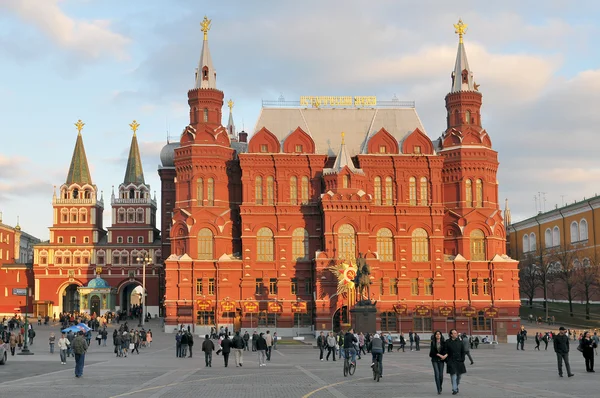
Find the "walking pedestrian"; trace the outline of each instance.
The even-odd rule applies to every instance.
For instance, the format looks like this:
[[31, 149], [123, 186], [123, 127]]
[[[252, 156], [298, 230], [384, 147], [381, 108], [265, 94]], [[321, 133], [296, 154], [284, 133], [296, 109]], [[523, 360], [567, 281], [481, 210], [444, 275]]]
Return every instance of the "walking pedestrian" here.
[[187, 333], [188, 339], [188, 344], [189, 354], [189, 358], [192, 358], [192, 351], [194, 343], [194, 341], [193, 334], [189, 332]]
[[221, 352], [223, 356], [224, 362], [224, 366], [228, 368], [228, 361], [232, 346], [232, 342], [226, 334], [225, 336], [221, 342], [221, 347], [222, 351]]
[[60, 339], [58, 341], [58, 345], [60, 356], [62, 366], [66, 364], [67, 350], [70, 344], [69, 340], [66, 338], [66, 334], [63, 332]]
[[323, 355], [326, 343], [326, 339], [324, 335], [324, 331], [323, 333], [322, 330], [317, 338], [317, 348], [318, 348], [320, 352], [320, 356], [319, 357], [320, 361], [323, 361]]
[[11, 332], [9, 339], [9, 344], [10, 348], [11, 356], [14, 356], [18, 340], [18, 336], [13, 332]]
[[205, 339], [202, 345], [202, 350], [204, 353], [205, 357], [205, 361], [206, 367], [212, 367], [212, 353], [215, 349], [214, 343], [213, 342], [208, 334], [205, 334]]
[[562, 365], [563, 361], [564, 361], [568, 376], [569, 377], [575, 376], [571, 372], [568, 355], [569, 353], [569, 339], [566, 334], [566, 330], [562, 325], [559, 329], [559, 334], [553, 337], [553, 343], [555, 352], [557, 357], [558, 373], [560, 377], [563, 377]]
[[594, 348], [595, 354], [595, 355], [599, 355], [597, 353], [597, 347], [600, 342], [600, 338], [598, 336], [596, 331], [594, 331], [594, 333], [592, 337], [592, 339], [596, 345], [596, 348]]
[[328, 361], [331, 354], [333, 353], [333, 361], [336, 361], [336, 344], [337, 342], [333, 332], [329, 332], [329, 334], [327, 337], [326, 342], [328, 350], [327, 357], [326, 355], [326, 360]]
[[256, 344], [257, 341], [259, 337], [256, 330], [253, 332], [252, 339], [252, 351], [255, 352], [257, 351]]
[[463, 345], [464, 347], [465, 355], [469, 357], [470, 361], [470, 364], [473, 365], [474, 363], [470, 353], [470, 344], [466, 333], [463, 333], [462, 338]]
[[236, 367], [242, 367], [243, 365], [243, 359], [244, 341], [242, 337], [240, 336], [240, 332], [236, 331], [232, 341], [232, 345], [234, 350], [234, 357], [236, 365]]
[[586, 372], [596, 372], [593, 370], [594, 364], [594, 349], [597, 348], [597, 345], [591, 337], [590, 332], [585, 331], [579, 345], [578, 350], [582, 353], [585, 360]]
[[249, 331], [245, 331], [244, 336], [243, 334], [244, 346], [244, 351], [249, 351], [249, 344], [250, 336], [248, 332]]
[[80, 331], [76, 337], [73, 340], [72, 347], [73, 345], [73, 351], [75, 355], [75, 376], [78, 378], [82, 377], [83, 373], [85, 357], [86, 350], [87, 352], [88, 345], [84, 337], [84, 333]]
[[414, 341], [413, 332], [411, 331], [409, 331], [409, 339], [410, 347], [410, 351], [413, 351], [413, 347]]
[[49, 341], [50, 353], [53, 354], [54, 352], [55, 341], [56, 339], [54, 332], [51, 332], [49, 337]]
[[181, 339], [181, 358], [186, 358], [187, 354], [188, 344], [189, 339], [188, 337], [188, 333], [186, 332], [182, 332]]
[[361, 354], [361, 353], [365, 355], [367, 354], [365, 350], [365, 346], [366, 340], [364, 334], [361, 332], [358, 336], [359, 355], [359, 359]]
[[279, 338], [276, 331], [275, 333], [274, 331], [273, 336], [273, 349], [276, 350], [277, 350], [277, 345]]
[[267, 344], [266, 355], [267, 362], [271, 360], [271, 353], [273, 341], [272, 337], [269, 330], [267, 330], [266, 333], [267, 334], [263, 336]]
[[445, 342], [443, 337], [441, 331], [438, 330], [434, 332], [434, 336], [431, 342], [430, 352], [429, 355], [431, 359], [432, 365], [434, 369], [434, 377], [437, 389], [438, 395], [442, 394], [442, 389], [444, 374], [444, 362], [448, 356], [446, 350]]
[[461, 376], [467, 372], [464, 364], [465, 356], [464, 345], [458, 338], [458, 333], [456, 329], [450, 329], [450, 338], [446, 343], [447, 359], [447, 373], [451, 375], [453, 395], [459, 394], [459, 388]]
[[266, 365], [266, 357], [267, 343], [264, 337], [263, 338], [263, 333], [261, 333], [256, 340], [256, 350], [258, 353], [258, 357], [259, 367], [267, 366]]
[[545, 350], [547, 350], [549, 339], [549, 334], [547, 333], [545, 333], [542, 339], [542, 340], [545, 344]]
[[420, 337], [416, 332], [414, 335], [415, 345], [415, 349], [416, 351], [420, 351]]
[[540, 333], [538, 332], [536, 332], [535, 339], [536, 347], [535, 345], [534, 351], [536, 348], [539, 352], [540, 348], [540, 342], [541, 344], [540, 337]]

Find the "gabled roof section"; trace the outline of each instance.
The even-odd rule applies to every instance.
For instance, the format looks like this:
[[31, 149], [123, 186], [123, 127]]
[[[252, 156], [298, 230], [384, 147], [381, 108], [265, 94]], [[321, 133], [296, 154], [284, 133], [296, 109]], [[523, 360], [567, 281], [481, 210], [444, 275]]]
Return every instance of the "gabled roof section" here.
[[124, 179], [124, 184], [128, 184], [132, 183], [138, 185], [145, 184], [144, 176], [142, 166], [138, 143], [136, 133], [134, 132], [131, 143], [130, 148], [126, 171]]
[[72, 157], [66, 182], [67, 185], [75, 183], [81, 186], [85, 184], [89, 184], [92, 185], [92, 181], [87, 160], [81, 132], [79, 131]]

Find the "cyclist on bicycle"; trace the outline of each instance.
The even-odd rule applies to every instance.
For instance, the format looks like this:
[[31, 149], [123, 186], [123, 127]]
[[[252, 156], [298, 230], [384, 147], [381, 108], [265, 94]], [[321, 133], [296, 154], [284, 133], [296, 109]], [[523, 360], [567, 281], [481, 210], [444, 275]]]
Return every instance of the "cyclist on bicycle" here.
[[349, 331], [345, 334], [344, 338], [343, 347], [345, 352], [347, 350], [351, 355], [351, 362], [355, 364], [356, 366], [356, 355], [357, 353], [354, 347], [355, 343], [359, 343], [357, 337], [355, 337], [353, 329], [349, 329]]
[[383, 377], [383, 367], [382, 363], [384, 350], [384, 343], [379, 334], [375, 334], [371, 342], [372, 363], [371, 367], [373, 367], [377, 361], [379, 362], [380, 376]]

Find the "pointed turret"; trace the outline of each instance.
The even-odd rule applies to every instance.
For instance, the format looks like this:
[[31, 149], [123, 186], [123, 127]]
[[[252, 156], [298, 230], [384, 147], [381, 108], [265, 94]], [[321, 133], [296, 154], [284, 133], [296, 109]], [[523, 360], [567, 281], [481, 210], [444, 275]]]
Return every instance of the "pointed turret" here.
[[237, 141], [237, 135], [232, 113], [232, 109], [234, 105], [234, 103], [231, 99], [227, 102], [229, 109], [229, 117], [227, 126], [227, 130], [230, 137], [231, 138], [235, 138]]
[[203, 21], [201, 23], [201, 29], [204, 34], [203, 45], [198, 67], [196, 70], [195, 83], [195, 88], [209, 88], [216, 89], [216, 72], [213, 66], [208, 43], [208, 32], [210, 29], [211, 21], [205, 16]]
[[133, 134], [129, 154], [126, 171], [123, 184], [127, 185], [132, 183], [136, 185], [145, 184], [144, 176], [142, 166], [138, 143], [136, 133], [139, 125], [135, 120], [129, 125], [133, 131]]
[[334, 165], [330, 168], [324, 169], [323, 172], [325, 174], [338, 174], [346, 167], [354, 174], [364, 175], [363, 170], [355, 167], [351, 157], [348, 153], [346, 148], [345, 141], [345, 133], [342, 133], [342, 138], [340, 148], [337, 155]]
[[73, 152], [72, 159], [66, 181], [67, 186], [75, 183], [81, 186], [87, 184], [92, 184], [92, 182], [82, 137], [81, 132], [82, 129], [85, 124], [80, 119], [75, 125], [78, 131], [78, 134], [75, 147]]
[[504, 220], [506, 226], [510, 225], [511, 223], [511, 212], [509, 208], [508, 201], [507, 197], [505, 200]]
[[470, 91], [476, 91], [476, 86], [473, 79], [473, 74], [469, 67], [466, 52], [464, 47], [463, 36], [466, 33], [468, 25], [463, 23], [460, 18], [458, 24], [454, 24], [455, 31], [459, 36], [459, 42], [454, 70], [452, 73], [452, 87], [451, 92]]

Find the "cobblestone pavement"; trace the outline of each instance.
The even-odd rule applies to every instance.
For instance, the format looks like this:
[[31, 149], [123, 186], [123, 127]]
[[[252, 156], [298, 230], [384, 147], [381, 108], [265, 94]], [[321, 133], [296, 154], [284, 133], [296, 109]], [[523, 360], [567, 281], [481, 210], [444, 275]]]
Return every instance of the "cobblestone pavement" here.
[[[196, 337], [193, 358], [180, 359], [175, 357], [174, 336], [156, 332], [152, 346], [126, 358], [115, 358], [111, 347], [99, 347], [93, 343], [86, 357], [84, 376], [79, 379], [74, 377], [74, 360], [70, 357], [66, 366], [60, 364], [58, 353], [51, 355], [46, 344], [51, 327], [37, 327], [37, 337], [32, 349], [35, 355], [9, 357], [7, 364], [0, 367], [0, 397], [115, 397], [170, 397], [311, 397], [315, 398], [336, 397], [437, 397], [427, 346], [420, 351], [394, 353], [384, 355], [384, 376], [379, 384], [372, 380], [368, 357], [359, 360], [356, 375], [345, 378], [342, 373], [342, 362], [318, 361], [319, 351], [309, 346], [280, 345], [267, 366], [259, 368], [256, 356], [245, 351], [243, 368], [236, 368], [232, 354], [229, 368], [224, 368], [221, 356], [213, 355], [213, 368], [206, 368], [200, 347], [202, 339]], [[494, 349], [480, 349], [471, 351], [476, 365], [467, 365], [468, 373], [462, 379], [459, 397], [597, 397], [600, 373], [586, 373], [582, 356], [573, 348], [571, 355], [572, 370], [576, 375], [572, 378], [558, 378], [555, 355], [551, 350], [533, 351], [532, 338], [527, 342], [525, 351], [517, 351], [514, 345], [501, 345]], [[450, 381], [446, 374], [443, 395], [451, 395]], [[159, 325], [149, 325], [157, 330]]]

